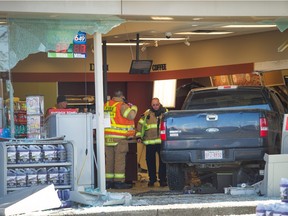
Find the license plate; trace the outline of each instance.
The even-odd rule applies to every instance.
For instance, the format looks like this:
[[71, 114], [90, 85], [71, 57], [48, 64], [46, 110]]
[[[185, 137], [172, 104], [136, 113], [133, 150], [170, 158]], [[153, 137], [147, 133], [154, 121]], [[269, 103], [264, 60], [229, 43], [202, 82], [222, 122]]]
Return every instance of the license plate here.
[[223, 159], [223, 151], [221, 150], [208, 150], [206, 151], [205, 152], [205, 160], [218, 159]]

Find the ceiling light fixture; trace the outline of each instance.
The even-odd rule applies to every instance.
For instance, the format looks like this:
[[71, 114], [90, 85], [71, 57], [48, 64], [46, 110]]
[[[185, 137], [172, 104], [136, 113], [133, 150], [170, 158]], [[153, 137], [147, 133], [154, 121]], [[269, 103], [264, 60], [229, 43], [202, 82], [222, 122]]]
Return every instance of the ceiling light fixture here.
[[145, 52], [147, 48], [145, 44], [143, 44], [142, 48], [141, 46], [141, 51], [144, 52]]
[[215, 32], [211, 31], [213, 32], [179, 32], [174, 34], [183, 35], [217, 35], [230, 34], [234, 32], [228, 32], [224, 31], [226, 32], [214, 31]]
[[195, 21], [198, 21], [204, 19], [200, 17], [196, 17], [192, 19]]
[[157, 20], [162, 21], [160, 20], [164, 21], [171, 20], [175, 20], [171, 17], [151, 17], [152, 20]]
[[285, 42], [281, 44], [278, 48], [278, 52], [283, 52], [288, 46], [288, 40], [285, 41]]
[[[107, 46], [136, 46], [136, 43], [106, 43]], [[139, 45], [143, 45], [143, 43], [139, 43]]]
[[6, 19], [1, 17], [0, 20], [0, 24], [7, 24], [7, 20]]
[[155, 41], [170, 40], [168, 41], [177, 40], [184, 40], [186, 39], [182, 37], [180, 38], [169, 38], [169, 39], [165, 37], [161, 38], [139, 38], [139, 40], [146, 41]]
[[158, 42], [157, 39], [154, 43], [154, 47], [158, 47]]
[[230, 25], [222, 26], [222, 28], [268, 28], [277, 27], [277, 26], [273, 24], [274, 25], [270, 24], [269, 25], [265, 24], [267, 25], [263, 24], [262, 25], [260, 24], [232, 24], [234, 25]]
[[187, 37], [184, 42], [184, 43], [186, 46], [190, 46], [190, 42], [188, 41], [189, 39], [189, 37]]

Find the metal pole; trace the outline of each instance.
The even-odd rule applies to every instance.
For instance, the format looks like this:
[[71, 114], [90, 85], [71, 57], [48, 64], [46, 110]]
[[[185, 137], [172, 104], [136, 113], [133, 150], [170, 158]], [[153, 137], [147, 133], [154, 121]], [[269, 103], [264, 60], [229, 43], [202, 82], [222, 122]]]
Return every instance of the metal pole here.
[[136, 47], [136, 60], [139, 60], [139, 54], [140, 50], [139, 45], [139, 33], [137, 33]]
[[97, 156], [98, 170], [97, 177], [98, 187], [101, 193], [106, 193], [105, 169], [105, 157], [104, 134], [104, 117], [103, 82], [103, 72], [102, 49], [102, 42], [101, 33], [95, 33], [93, 37], [94, 55], [94, 68], [95, 90], [95, 97], [96, 101], [95, 105], [96, 123], [96, 136]]
[[108, 68], [107, 61], [107, 46], [106, 41], [103, 41], [103, 83], [104, 99], [105, 104], [107, 100], [107, 73], [108, 69], [107, 66]]

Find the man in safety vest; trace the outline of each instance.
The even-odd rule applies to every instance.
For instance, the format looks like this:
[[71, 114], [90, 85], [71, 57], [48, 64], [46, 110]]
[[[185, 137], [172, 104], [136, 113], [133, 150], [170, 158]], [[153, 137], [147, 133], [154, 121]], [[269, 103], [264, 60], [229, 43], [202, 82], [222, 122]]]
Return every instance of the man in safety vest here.
[[149, 180], [148, 186], [152, 188], [157, 180], [156, 171], [156, 153], [158, 153], [159, 159], [159, 167], [158, 174], [160, 182], [160, 186], [163, 187], [167, 186], [166, 171], [166, 165], [162, 162], [160, 154], [161, 147], [160, 130], [160, 122], [163, 117], [164, 113], [168, 111], [167, 109], [162, 106], [158, 98], [153, 98], [151, 102], [151, 108], [145, 111], [142, 115], [137, 125], [137, 129], [136, 138], [138, 143], [142, 143], [146, 145], [146, 161], [148, 170]]
[[125, 176], [126, 154], [128, 151], [128, 139], [135, 137], [135, 130], [134, 119], [137, 113], [137, 106], [127, 103], [122, 91], [116, 91], [112, 99], [105, 103], [104, 108], [104, 112], [108, 112], [110, 115], [111, 128], [105, 128], [105, 132], [106, 170], [106, 188], [123, 189], [127, 189], [132, 187], [132, 185], [125, 183]]

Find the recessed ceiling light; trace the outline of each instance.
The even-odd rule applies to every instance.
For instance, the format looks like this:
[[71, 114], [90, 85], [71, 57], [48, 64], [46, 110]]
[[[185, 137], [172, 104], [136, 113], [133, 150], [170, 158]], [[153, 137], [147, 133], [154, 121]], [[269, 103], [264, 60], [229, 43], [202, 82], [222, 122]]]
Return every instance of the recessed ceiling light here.
[[[107, 46], [136, 46], [136, 43], [106, 43]], [[139, 43], [139, 45], [143, 45], [145, 43]]]
[[192, 19], [195, 21], [198, 21], [203, 19], [204, 18], [196, 17]]
[[139, 38], [140, 40], [147, 41], [161, 41], [166, 40], [168, 41], [171, 40], [169, 41], [174, 40], [185, 40], [185, 38], [168, 38], [164, 37], [166, 38]]
[[267, 28], [276, 27], [276, 25], [271, 25], [273, 24], [268, 25], [254, 24], [235, 24], [231, 25], [221, 26], [224, 28]]
[[161, 20], [165, 21], [170, 20], [174, 20], [174, 18], [170, 17], [151, 17], [152, 20]]
[[217, 35], [230, 34], [234, 32], [225, 32], [227, 31], [223, 32], [217, 31], [213, 31], [211, 32], [182, 32], [176, 33], [174, 34], [183, 35]]

